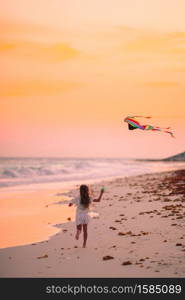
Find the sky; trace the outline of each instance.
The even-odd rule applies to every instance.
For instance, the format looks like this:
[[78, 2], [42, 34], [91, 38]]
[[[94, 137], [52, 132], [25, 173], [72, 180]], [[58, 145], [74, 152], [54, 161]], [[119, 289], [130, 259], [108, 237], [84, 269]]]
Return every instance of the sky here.
[[[1, 3], [0, 16], [0, 63], [1, 67], [0, 84], [0, 156], [79, 157], [118, 157], [161, 158], [176, 154], [184, 151], [185, 131], [185, 20], [184, 16], [185, 6], [184, 0], [80, 0], [7, 0]], [[128, 115], [136, 115], [153, 116], [151, 120], [140, 119], [143, 124], [149, 124], [165, 127], [172, 126], [176, 139], [171, 138], [168, 134], [159, 132], [144, 132], [140, 130], [128, 131], [126, 124], [122, 120]]]

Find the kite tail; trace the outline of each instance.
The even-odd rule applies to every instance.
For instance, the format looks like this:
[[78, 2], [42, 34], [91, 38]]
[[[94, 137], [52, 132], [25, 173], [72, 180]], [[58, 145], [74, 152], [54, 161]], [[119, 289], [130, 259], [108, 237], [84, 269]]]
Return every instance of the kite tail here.
[[[170, 131], [165, 130], [162, 128], [158, 127], [154, 127], [154, 128], [150, 130], [155, 131], [160, 131], [170, 134], [172, 138], [175, 138], [174, 134]], [[166, 127], [165, 129], [167, 129]]]
[[174, 134], [170, 131], [164, 131], [165, 133], [169, 133], [173, 139], [174, 138], [175, 138]]
[[164, 129], [166, 130], [167, 128], [167, 130], [172, 128], [170, 127], [164, 128], [156, 126], [155, 128]]

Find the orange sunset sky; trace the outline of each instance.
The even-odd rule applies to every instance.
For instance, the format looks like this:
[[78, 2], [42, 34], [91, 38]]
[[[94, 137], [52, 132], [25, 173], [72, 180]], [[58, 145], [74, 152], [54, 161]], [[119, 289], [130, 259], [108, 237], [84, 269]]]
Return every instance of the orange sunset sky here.
[[[0, 156], [35, 156], [80, 157], [145, 157], [162, 158], [184, 151], [185, 129], [185, 0], [45, 0], [7, 0], [1, 3], [0, 16], [0, 63], [1, 67], [0, 78], [0, 138], [1, 142]], [[126, 115], [150, 115], [154, 118], [143, 122], [163, 127], [172, 126], [176, 139], [171, 138], [168, 134], [158, 132], [128, 131], [126, 124], [122, 122]]]

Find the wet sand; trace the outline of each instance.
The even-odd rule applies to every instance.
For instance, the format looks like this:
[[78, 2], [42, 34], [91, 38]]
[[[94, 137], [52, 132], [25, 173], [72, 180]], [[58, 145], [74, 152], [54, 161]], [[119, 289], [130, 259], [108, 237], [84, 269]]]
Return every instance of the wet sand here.
[[[62, 196], [60, 190], [51, 190], [47, 194], [50, 198], [44, 204], [41, 200], [40, 205], [45, 205], [47, 218], [52, 215], [51, 223], [60, 220], [52, 229], [58, 229], [56, 233], [48, 239], [23, 246], [19, 246], [0, 249], [0, 277], [123, 277], [178, 277], [185, 277], [185, 192], [185, 170], [150, 174], [112, 180], [94, 184], [93, 188], [96, 196], [102, 184], [106, 186], [106, 191], [101, 202], [93, 205], [92, 210], [98, 214], [93, 217], [89, 225], [89, 235], [86, 249], [82, 248], [82, 235], [77, 242], [75, 239], [74, 208], [68, 208], [67, 202], [78, 190], [73, 190]], [[27, 236], [27, 229], [23, 219], [22, 226], [22, 232]], [[38, 191], [32, 194], [32, 202], [38, 198]], [[23, 200], [27, 194], [22, 193]], [[53, 207], [58, 209], [52, 212]]]

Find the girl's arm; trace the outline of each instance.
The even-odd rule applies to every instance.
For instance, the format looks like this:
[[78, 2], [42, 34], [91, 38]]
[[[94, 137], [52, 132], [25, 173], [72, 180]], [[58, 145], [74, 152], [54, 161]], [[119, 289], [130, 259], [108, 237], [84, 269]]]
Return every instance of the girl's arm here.
[[100, 194], [98, 198], [93, 200], [93, 202], [100, 202], [103, 194], [104, 193], [104, 189], [101, 189]]

